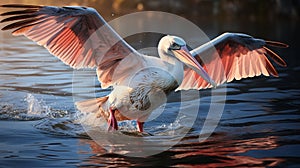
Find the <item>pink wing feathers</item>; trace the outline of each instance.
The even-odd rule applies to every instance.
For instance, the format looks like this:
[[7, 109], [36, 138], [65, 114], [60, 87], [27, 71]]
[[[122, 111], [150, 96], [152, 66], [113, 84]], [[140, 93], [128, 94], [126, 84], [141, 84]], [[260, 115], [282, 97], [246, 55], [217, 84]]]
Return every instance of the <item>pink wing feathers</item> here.
[[14, 21], [1, 29], [6, 30], [13, 29], [12, 35], [23, 35], [43, 46], [52, 54], [60, 59], [66, 64], [76, 69], [85, 68], [91, 68], [98, 67], [97, 71], [101, 83], [107, 86], [111, 85], [113, 71], [118, 65], [121, 60], [131, 53], [136, 53], [136, 51], [123, 40], [105, 21], [93, 8], [79, 7], [61, 7], [47, 6], [25, 5], [2, 5], [2, 7], [13, 8], [17, 8], [20, 10], [11, 11], [1, 14], [1, 16], [9, 16], [0, 22]]
[[[258, 39], [252, 37], [244, 34], [232, 33], [224, 33], [224, 34], [205, 44], [191, 51], [190, 52], [207, 71], [211, 78], [219, 85], [224, 83], [233, 81], [234, 79], [239, 80], [243, 78], [258, 76], [262, 74], [266, 76], [272, 75], [277, 77], [278, 73], [267, 57], [268, 56], [276, 63], [281, 66], [285, 67], [286, 63], [275, 53], [265, 46], [282, 47], [288, 47], [286, 44]], [[184, 74], [184, 78], [182, 83], [177, 90], [200, 89], [210, 88], [212, 86], [204, 80], [195, 72], [189, 68], [186, 68]]]

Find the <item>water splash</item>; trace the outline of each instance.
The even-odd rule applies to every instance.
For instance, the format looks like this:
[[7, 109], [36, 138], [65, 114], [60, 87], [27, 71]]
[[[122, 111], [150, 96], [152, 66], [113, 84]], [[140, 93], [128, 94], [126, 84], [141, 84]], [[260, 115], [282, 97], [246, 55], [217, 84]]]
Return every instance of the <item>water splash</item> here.
[[35, 96], [29, 93], [25, 99], [24, 99], [27, 103], [27, 115], [29, 116], [33, 116], [43, 118], [62, 118], [67, 117], [71, 114], [68, 111], [64, 110], [56, 110], [51, 108], [51, 106], [47, 105], [42, 98], [40, 100], [34, 97]]
[[[87, 138], [86, 132], [93, 131], [98, 131], [107, 132], [107, 121], [103, 118], [98, 118], [95, 113], [90, 113], [70, 112], [66, 110], [54, 109], [43, 100], [38, 98], [35, 95], [28, 93], [24, 99], [25, 106], [21, 109], [17, 109], [13, 104], [0, 103], [0, 120], [9, 120], [26, 121], [41, 120], [35, 124], [34, 127], [39, 130], [46, 133], [60, 136], [62, 135], [64, 136], [81, 137]], [[162, 120], [155, 121], [151, 121], [147, 124], [152, 126], [144, 128], [150, 135], [167, 136], [171, 136], [175, 134], [175, 130], [179, 130], [184, 128], [180, 121], [181, 121], [182, 117], [180, 117], [174, 122]], [[132, 120], [126, 121], [118, 122], [120, 130], [119, 131], [124, 134], [129, 135], [137, 136], [136, 121]]]
[[32, 94], [28, 93], [30, 94], [27, 94], [27, 96], [24, 100], [26, 101], [28, 105], [27, 112], [28, 115], [33, 115], [43, 117], [47, 116], [51, 111], [49, 106], [47, 106], [43, 100], [39, 100], [35, 98]]
[[52, 119], [58, 118], [62, 118], [70, 115], [69, 111], [63, 110], [59, 110], [53, 109], [48, 105], [41, 99], [40, 100], [36, 98], [31, 94], [27, 94], [27, 95], [24, 99], [26, 105], [21, 107], [18, 107], [13, 104], [6, 103], [1, 102], [0, 105], [0, 120], [13, 120], [24, 121], [35, 120], [39, 120], [47, 118], [54, 118]]

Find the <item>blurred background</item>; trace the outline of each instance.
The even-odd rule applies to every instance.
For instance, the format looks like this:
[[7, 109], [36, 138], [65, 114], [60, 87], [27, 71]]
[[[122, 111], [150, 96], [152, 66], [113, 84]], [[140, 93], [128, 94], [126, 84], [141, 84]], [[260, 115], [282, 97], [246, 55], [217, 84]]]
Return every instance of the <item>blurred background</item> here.
[[106, 0], [66, 0], [62, 2], [59, 2], [51, 0], [6, 0], [5, 3], [21, 3], [32, 4], [55, 5], [57, 4], [62, 5], [77, 5], [92, 6], [100, 10], [102, 14], [106, 13], [107, 14], [111, 13], [123, 15], [129, 12], [133, 12], [143, 10], [153, 10], [169, 12], [186, 15], [192, 16], [225, 18], [238, 18], [245, 17], [245, 19], [256, 20], [265, 18], [266, 16], [270, 19], [279, 19], [276, 17], [283, 17], [291, 19], [295, 19], [299, 18], [300, 6], [300, 0], [263, 0], [265, 1], [257, 0], [184, 0], [166, 0], [162, 1], [158, 0]]
[[201, 18], [227, 19], [242, 18], [251, 21], [261, 20], [262, 21], [266, 19], [275, 20], [282, 18], [289, 19], [298, 20], [300, 15], [300, 0], [263, 0], [265, 1], [257, 0], [187, 0], [166, 0], [162, 1], [158, 0], [104, 0], [66, 0], [62, 2], [51, 0], [7, 0], [1, 3], [15, 3], [36, 4], [70, 6], [75, 5], [88, 6], [92, 6], [98, 10], [99, 10], [102, 15], [108, 16], [111, 14], [117, 15], [122, 15], [136, 11], [149, 10], [169, 12], [185, 16]]
[[[288, 42], [292, 46], [298, 45], [297, 40], [299, 36], [298, 32], [300, 16], [300, 0], [216, 0], [166, 0], [162, 1], [158, 0], [86, 0], [66, 0], [62, 1], [46, 0], [7, 0], [4, 2], [0, 2], [0, 4], [9, 3], [17, 3], [45, 5], [68, 6], [77, 5], [94, 7], [103, 16], [106, 21], [109, 21], [123, 15], [135, 12], [148, 10], [169, 12], [186, 18], [196, 24], [211, 38], [215, 37], [221, 33], [228, 31], [235, 32], [242, 32], [262, 38], [269, 37], [273, 40], [282, 39], [282, 42]], [[0, 11], [4, 11], [6, 9], [0, 9]]]
[[[299, 29], [300, 11], [300, 0], [217, 0], [166, 0], [162, 1], [158, 0], [84, 0], [66, 0], [62, 1], [46, 0], [8, 0], [0, 2], [0, 4], [18, 3], [44, 5], [68, 6], [77, 5], [94, 7], [103, 16], [106, 21], [109, 21], [123, 15], [135, 12], [148, 10], [169, 12], [186, 18], [201, 28], [211, 39], [224, 32], [241, 32], [254, 36], [271, 40], [278, 40], [289, 44], [292, 49], [300, 44], [299, 39], [300, 35], [298, 29]], [[292, 65], [296, 62], [299, 63], [298, 59], [291, 61]], [[0, 9], [1, 13], [7, 9]], [[156, 39], [154, 46], [158, 41]], [[128, 43], [131, 43], [130, 38]], [[146, 38], [144, 36], [140, 38]]]

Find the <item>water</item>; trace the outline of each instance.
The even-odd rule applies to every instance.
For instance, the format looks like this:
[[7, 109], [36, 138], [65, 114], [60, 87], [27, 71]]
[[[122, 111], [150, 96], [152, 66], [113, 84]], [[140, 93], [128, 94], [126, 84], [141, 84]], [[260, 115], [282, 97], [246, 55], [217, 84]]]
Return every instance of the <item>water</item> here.
[[[256, 34], [260, 37], [282, 41], [288, 43], [291, 47], [287, 49], [277, 50], [290, 65], [286, 68], [277, 67], [279, 72], [279, 78], [258, 77], [234, 82], [227, 85], [227, 94], [225, 108], [217, 128], [207, 140], [200, 142], [198, 138], [201, 128], [206, 117], [211, 98], [209, 90], [200, 91], [200, 108], [194, 125], [188, 128], [183, 122], [185, 116], [177, 118], [179, 102], [178, 94], [173, 94], [165, 108], [163, 114], [159, 115], [158, 120], [146, 123], [146, 131], [152, 134], [152, 136], [144, 136], [145, 139], [165, 138], [172, 135], [175, 131], [188, 129], [187, 133], [179, 143], [164, 152], [155, 155], [142, 158], [131, 157], [113, 153], [105, 147], [99, 145], [89, 137], [80, 123], [80, 115], [76, 114], [72, 93], [72, 84], [73, 70], [49, 54], [46, 50], [23, 37], [13, 37], [7, 32], [0, 32], [0, 63], [0, 129], [0, 167], [54, 167], [137, 166], [162, 166], [187, 167], [191, 166], [214, 167], [244, 166], [263, 167], [296, 167], [300, 166], [299, 157], [300, 146], [299, 139], [300, 117], [299, 113], [300, 97], [299, 81], [300, 65], [297, 54], [299, 42], [297, 29], [300, 23], [287, 20], [247, 25], [243, 21], [220, 23], [187, 16], [187, 18], [198, 24], [211, 37], [228, 30]], [[132, 41], [143, 41], [143, 43], [131, 43], [135, 46], [139, 47], [150, 44], [149, 35], [131, 37]], [[128, 135], [135, 126], [135, 122], [121, 122], [121, 127]], [[160, 147], [159, 143], [151, 143], [147, 148], [155, 150]], [[109, 94], [109, 90], [96, 89], [97, 95]], [[107, 144], [116, 148], [123, 144]], [[222, 88], [218, 88], [215, 92], [222, 92]], [[126, 148], [119, 148], [126, 153]], [[99, 85], [96, 81], [95, 86]]]

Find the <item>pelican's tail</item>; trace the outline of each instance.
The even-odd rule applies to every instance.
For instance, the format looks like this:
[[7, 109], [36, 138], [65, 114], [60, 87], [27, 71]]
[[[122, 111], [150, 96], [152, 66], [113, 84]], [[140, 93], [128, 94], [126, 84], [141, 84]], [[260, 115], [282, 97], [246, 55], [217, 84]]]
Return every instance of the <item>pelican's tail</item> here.
[[[85, 100], [83, 101], [76, 102], [75, 104], [78, 110], [83, 113], [96, 113], [97, 117], [102, 117], [108, 120], [110, 114], [109, 111], [109, 104], [107, 100], [108, 100], [109, 96], [105, 96], [105, 97], [98, 98]], [[116, 109], [115, 112], [115, 117], [117, 120], [118, 121], [127, 120], [131, 120], [125, 116], [122, 115], [118, 109]]]
[[102, 116], [107, 119], [109, 114], [105, 112], [105, 111], [102, 106], [107, 101], [109, 97], [107, 96], [104, 97], [91, 99], [90, 99], [82, 101], [76, 102], [75, 104], [78, 110], [83, 113], [96, 113], [98, 118], [99, 117]]

